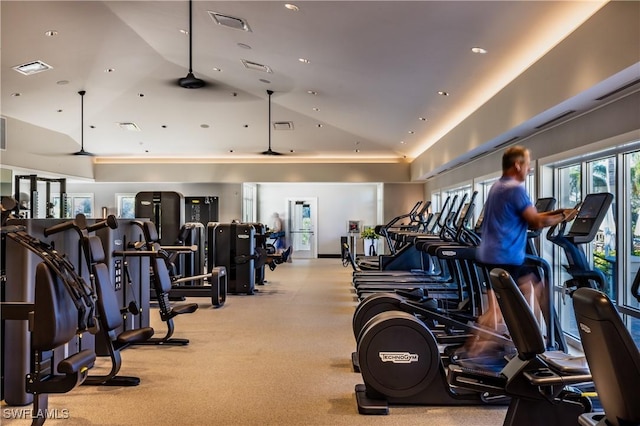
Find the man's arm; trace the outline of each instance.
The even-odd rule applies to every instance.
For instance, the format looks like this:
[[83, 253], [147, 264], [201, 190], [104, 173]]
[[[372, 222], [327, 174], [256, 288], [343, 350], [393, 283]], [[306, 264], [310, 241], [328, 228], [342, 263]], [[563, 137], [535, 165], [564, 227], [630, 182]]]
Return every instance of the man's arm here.
[[530, 205], [523, 211], [522, 216], [524, 220], [528, 223], [530, 229], [540, 229], [558, 224], [563, 221], [569, 221], [574, 219], [578, 212], [578, 209], [557, 209], [552, 211], [539, 213], [534, 205]]

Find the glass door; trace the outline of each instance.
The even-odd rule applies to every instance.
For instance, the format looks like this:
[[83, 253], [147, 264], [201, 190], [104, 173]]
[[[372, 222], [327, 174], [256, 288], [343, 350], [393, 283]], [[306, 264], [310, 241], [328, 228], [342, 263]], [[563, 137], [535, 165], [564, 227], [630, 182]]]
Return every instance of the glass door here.
[[317, 198], [297, 198], [288, 200], [288, 209], [289, 225], [287, 230], [289, 235], [290, 243], [293, 249], [293, 259], [311, 259], [317, 257], [317, 239], [315, 238], [316, 228], [317, 206]]

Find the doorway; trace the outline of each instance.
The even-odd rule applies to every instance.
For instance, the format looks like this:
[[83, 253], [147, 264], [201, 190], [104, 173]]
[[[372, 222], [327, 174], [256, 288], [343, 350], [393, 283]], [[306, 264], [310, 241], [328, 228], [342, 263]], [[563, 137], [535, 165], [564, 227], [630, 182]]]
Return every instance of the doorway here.
[[313, 259], [317, 257], [317, 240], [316, 236], [317, 228], [317, 198], [292, 198], [288, 199], [288, 230], [294, 258]]

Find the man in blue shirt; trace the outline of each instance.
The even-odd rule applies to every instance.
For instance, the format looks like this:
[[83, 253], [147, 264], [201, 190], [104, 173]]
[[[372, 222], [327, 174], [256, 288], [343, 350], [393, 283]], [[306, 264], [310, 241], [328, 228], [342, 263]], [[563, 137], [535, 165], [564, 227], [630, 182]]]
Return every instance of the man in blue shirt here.
[[527, 233], [527, 229], [539, 229], [557, 224], [566, 220], [572, 220], [577, 213], [577, 209], [559, 209], [547, 212], [538, 212], [528, 196], [523, 183], [528, 175], [530, 168], [530, 152], [522, 146], [515, 146], [507, 149], [503, 155], [502, 161], [503, 175], [490, 189], [484, 208], [484, 216], [481, 230], [482, 239], [478, 252], [478, 258], [482, 263], [499, 266], [509, 271], [516, 280], [522, 275], [519, 270], [525, 259]]
[[[481, 229], [481, 241], [478, 251], [478, 260], [492, 269], [499, 266], [509, 272], [534, 307], [546, 302], [543, 284], [533, 269], [523, 265], [525, 258], [528, 229], [539, 229], [574, 219], [577, 213], [577, 209], [559, 209], [547, 212], [538, 212], [528, 195], [523, 184], [530, 171], [530, 152], [522, 146], [509, 147], [504, 153], [502, 160], [502, 176], [490, 189], [484, 208], [484, 216]], [[479, 324], [498, 329], [501, 322], [501, 316], [492, 291], [488, 290], [489, 308], [478, 320]], [[476, 342], [473, 352], [483, 352], [486, 348]]]

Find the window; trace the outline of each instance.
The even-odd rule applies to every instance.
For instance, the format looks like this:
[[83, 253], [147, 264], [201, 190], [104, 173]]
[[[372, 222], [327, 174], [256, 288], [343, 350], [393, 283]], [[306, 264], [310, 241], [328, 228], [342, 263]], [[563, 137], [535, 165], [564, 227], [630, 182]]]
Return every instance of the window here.
[[[616, 285], [617, 281], [616, 276], [616, 203], [614, 196], [614, 201], [607, 213], [605, 218], [601, 225], [595, 238], [591, 244], [587, 248], [587, 258], [593, 266], [603, 272], [606, 280], [604, 291], [614, 300], [616, 300]], [[586, 164], [587, 170], [587, 193], [599, 193], [606, 192], [616, 194], [616, 177], [615, 156], [589, 162]]]
[[[66, 205], [64, 209], [64, 217], [72, 218], [81, 213], [88, 218], [94, 218], [94, 209], [93, 204], [94, 198], [94, 194], [76, 194], [68, 193], [66, 196]], [[60, 197], [55, 195], [52, 197], [53, 211], [54, 217], [59, 218], [59, 213]]]
[[117, 218], [135, 218], [135, 194], [116, 194]]

